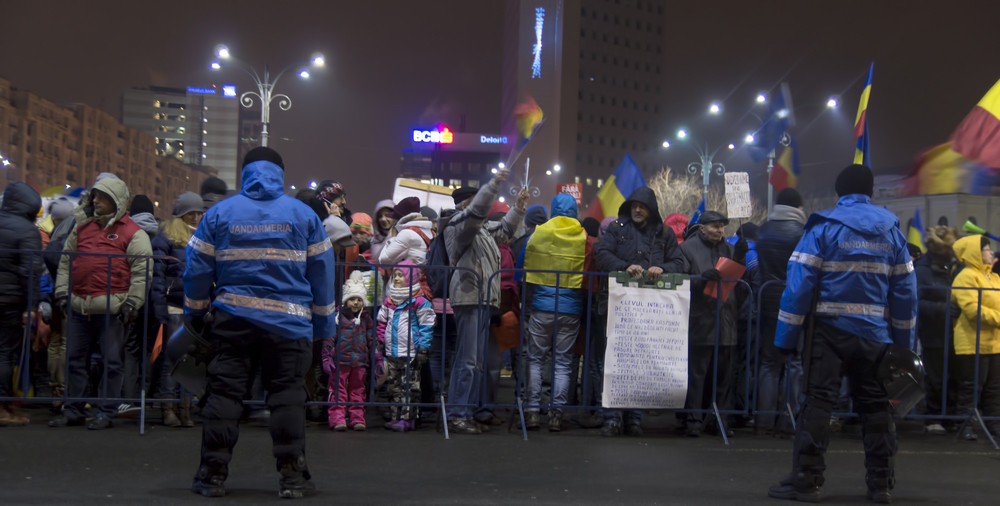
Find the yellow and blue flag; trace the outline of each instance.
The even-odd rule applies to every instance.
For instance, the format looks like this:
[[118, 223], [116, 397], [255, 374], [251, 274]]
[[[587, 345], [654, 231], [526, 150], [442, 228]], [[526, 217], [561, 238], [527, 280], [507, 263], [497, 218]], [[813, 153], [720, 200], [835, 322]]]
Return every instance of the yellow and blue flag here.
[[907, 233], [907, 243], [916, 245], [922, 252], [926, 252], [925, 241], [925, 230], [921, 218], [919, 207], [917, 207], [913, 218], [910, 223]]
[[590, 205], [588, 215], [600, 221], [609, 216], [618, 216], [619, 208], [635, 190], [646, 185], [643, 175], [630, 155], [626, 154], [614, 173], [603, 185]]

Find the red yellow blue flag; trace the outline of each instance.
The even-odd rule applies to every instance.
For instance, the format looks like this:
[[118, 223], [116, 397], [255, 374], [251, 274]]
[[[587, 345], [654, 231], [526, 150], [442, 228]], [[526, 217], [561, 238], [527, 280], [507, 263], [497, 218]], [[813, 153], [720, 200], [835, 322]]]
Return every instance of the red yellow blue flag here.
[[532, 97], [528, 95], [523, 103], [518, 104], [514, 109], [517, 137], [516, 150], [522, 150], [535, 134], [541, 126], [544, 121], [544, 116], [543, 112]]
[[854, 139], [856, 148], [854, 159], [854, 164], [860, 164], [871, 167], [870, 156], [870, 146], [869, 131], [867, 125], [867, 107], [871, 91], [873, 67], [872, 62], [869, 72], [861, 97], [854, 128]]
[[769, 182], [776, 193], [790, 187], [797, 188], [797, 180], [800, 173], [798, 146], [793, 137], [790, 144], [786, 146], [779, 158], [776, 160], [769, 176]]

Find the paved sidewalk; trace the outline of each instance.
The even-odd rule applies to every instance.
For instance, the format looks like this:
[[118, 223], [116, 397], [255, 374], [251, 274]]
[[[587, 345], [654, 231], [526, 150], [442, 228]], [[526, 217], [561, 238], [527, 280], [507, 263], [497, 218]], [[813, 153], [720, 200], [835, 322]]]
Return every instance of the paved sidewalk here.
[[[456, 436], [446, 441], [430, 427], [406, 434], [391, 433], [379, 427], [364, 433], [334, 433], [314, 424], [307, 431], [307, 458], [320, 494], [301, 503], [405, 505], [414, 504], [523, 504], [538, 505], [561, 504], [787, 504], [766, 497], [766, 488], [789, 470], [791, 440], [752, 436], [739, 430], [728, 447], [718, 438], [687, 439], [672, 432], [673, 415], [647, 417], [645, 438], [601, 438], [597, 430], [572, 429], [561, 433], [532, 432], [529, 442], [503, 428], [481, 436]], [[243, 425], [227, 485], [228, 497], [210, 501], [187, 491], [199, 460], [200, 429], [170, 429], [149, 424], [146, 435], [139, 435], [137, 421], [122, 421], [114, 429], [94, 433], [80, 427], [51, 429], [43, 425], [47, 415], [37, 410], [29, 427], [0, 429], [0, 503], [7, 505], [76, 504], [269, 504], [281, 502], [276, 496], [277, 478], [266, 428]], [[1000, 453], [983, 443], [954, 443], [951, 438], [905, 433], [901, 436], [894, 504], [997, 504], [1000, 500]], [[861, 442], [855, 434], [836, 437], [829, 453], [824, 504], [865, 504]]]

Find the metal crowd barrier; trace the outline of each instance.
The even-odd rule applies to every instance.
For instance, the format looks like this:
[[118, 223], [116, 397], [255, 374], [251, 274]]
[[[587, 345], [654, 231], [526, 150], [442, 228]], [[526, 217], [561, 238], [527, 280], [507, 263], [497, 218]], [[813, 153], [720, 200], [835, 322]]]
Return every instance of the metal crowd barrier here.
[[[448, 266], [405, 265], [356, 263], [337, 265], [337, 287], [338, 299], [348, 269], [368, 269], [375, 273], [389, 273], [384, 282], [388, 286], [392, 283], [391, 271], [398, 268], [408, 270], [411, 274], [410, 279], [419, 279], [421, 274], [427, 270], [438, 269], [469, 275], [475, 284], [478, 303], [474, 305], [480, 318], [489, 318], [489, 302], [484, 303], [484, 294], [489, 294], [498, 277], [506, 273], [526, 273], [531, 272], [555, 274], [557, 286], [561, 276], [583, 274], [587, 282], [585, 301], [586, 309], [580, 316], [581, 326], [585, 325], [583, 365], [580, 402], [563, 405], [553, 405], [555, 375], [555, 337], [553, 345], [550, 373], [553, 385], [553, 393], [547, 403], [529, 405], [524, 401], [527, 381], [525, 353], [527, 342], [525, 321], [530, 310], [530, 299], [521, 300], [518, 358], [519, 373], [514, 387], [515, 403], [483, 402], [491, 388], [500, 388], [490, 384], [487, 366], [490, 362], [489, 340], [491, 332], [471, 338], [461, 335], [456, 336], [456, 347], [474, 344], [476, 369], [481, 371], [478, 402], [470, 403], [448, 402], [444, 386], [448, 368], [448, 305], [444, 304], [441, 313], [435, 312], [436, 318], [441, 318], [439, 340], [436, 323], [431, 336], [431, 346], [440, 343], [439, 380], [430, 382], [438, 393], [435, 402], [420, 402], [410, 397], [412, 359], [405, 361], [405, 387], [402, 402], [381, 402], [376, 400], [379, 392], [376, 375], [376, 352], [384, 352], [383, 344], [374, 336], [369, 351], [368, 383], [365, 401], [358, 403], [339, 398], [339, 389], [329, 393], [326, 401], [316, 400], [307, 404], [323, 406], [363, 406], [418, 409], [423, 408], [438, 408], [440, 427], [448, 439], [447, 412], [449, 408], [466, 408], [470, 410], [515, 409], [521, 421], [522, 437], [527, 438], [527, 429], [524, 422], [524, 410], [529, 409], [556, 409], [601, 411], [606, 408], [590, 402], [594, 392], [591, 382], [595, 343], [592, 328], [595, 295], [601, 291], [599, 280], [607, 276], [606, 272], [511, 269], [501, 269], [488, 278], [485, 293], [481, 278], [471, 269]], [[723, 415], [757, 416], [762, 415], [788, 416], [794, 425], [795, 413], [790, 401], [794, 395], [790, 377], [786, 373], [784, 384], [786, 404], [783, 409], [760, 409], [760, 371], [761, 341], [774, 337], [761, 335], [760, 296], [752, 291], [749, 284], [741, 280], [726, 280], [736, 282], [745, 289], [745, 295], [749, 300], [745, 316], [747, 328], [747, 348], [742, 369], [747, 378], [743, 393], [744, 408], [740, 409], [719, 405], [720, 394], [726, 394], [719, 391], [721, 299], [716, 297], [716, 322], [713, 348], [711, 409], [684, 409], [668, 410], [676, 413], [714, 416], [724, 440], [728, 444]], [[962, 420], [964, 425], [976, 421], [996, 448], [996, 443], [986, 426], [986, 421], [1000, 420], [1000, 416], [983, 416], [979, 400], [980, 351], [982, 323], [982, 292], [990, 289], [955, 287], [920, 286], [919, 290], [946, 290], [949, 302], [954, 289], [978, 291], [978, 307], [976, 348], [974, 359], [973, 399], [970, 413], [961, 415], [949, 412], [947, 400], [951, 366], [948, 351], [951, 347], [951, 332], [944, 336], [944, 360], [942, 376], [942, 396], [940, 413], [906, 414], [907, 419]], [[140, 406], [139, 434], [145, 431], [145, 408], [148, 403], [146, 388], [149, 366], [148, 325], [141, 330], [140, 397], [123, 397], [120, 392], [107, 392], [108, 358], [102, 352], [104, 389], [95, 396], [68, 396], [69, 364], [68, 356], [64, 367], [65, 383], [62, 396], [29, 397], [26, 389], [21, 396], [0, 397], [0, 401], [43, 402], [88, 402], [95, 404], [112, 402], [119, 403], [136, 403]], [[16, 250], [0, 250], [0, 252], [28, 254], [31, 259], [28, 270], [29, 280], [33, 278], [36, 269], [45, 268], [42, 262], [43, 255], [95, 256], [108, 258], [108, 294], [111, 286], [111, 266], [114, 258], [140, 258], [146, 261], [145, 281], [147, 288], [146, 302], [140, 310], [146, 322], [150, 316], [150, 285], [152, 277], [150, 270], [154, 261], [172, 262], [177, 260], [170, 257], [98, 254], [74, 252], [55, 252]], [[72, 271], [74, 262], [70, 261], [67, 273], [69, 279], [67, 303], [68, 310], [63, 334], [68, 355], [72, 349], [73, 329], [72, 291]], [[387, 291], [380, 277], [375, 275], [373, 304], [370, 308], [374, 333], [378, 323], [378, 315]], [[23, 339], [23, 352], [27, 357], [31, 348], [31, 321], [25, 327]], [[559, 295], [561, 288], [556, 286], [553, 336], [558, 335]], [[339, 378], [340, 368], [339, 348], [335, 342], [336, 354], [333, 373]], [[412, 350], [415, 343], [412, 324], [406, 337], [408, 350]], [[111, 321], [110, 296], [106, 303], [104, 318], [106, 327]], [[20, 375], [31, 374], [31, 362], [25, 361], [19, 370]], [[164, 399], [155, 399], [156, 403], [180, 403], [180, 398]], [[521, 276], [520, 285], [522, 295], [527, 293], [526, 276]], [[41, 290], [32, 282], [29, 287], [27, 300], [31, 301], [33, 290]], [[951, 311], [945, 313], [945, 327], [951, 329]], [[123, 355], [129, 329], [123, 328], [122, 344]], [[856, 416], [852, 407], [849, 411], [835, 413], [836, 416]], [[415, 294], [412, 284], [407, 287], [410, 300]], [[448, 300], [450, 286], [446, 286], [442, 299]], [[262, 404], [262, 401], [247, 400], [246, 405]], [[769, 286], [780, 282], [767, 282], [761, 287], [761, 291]], [[338, 323], [335, 338], [340, 338], [339, 312]], [[25, 308], [30, 315], [38, 306]], [[170, 336], [164, 331], [164, 341]], [[693, 280], [704, 279], [693, 275]], [[317, 361], [314, 356], [314, 373]], [[52, 280], [54, 288], [57, 275]], [[756, 333], [753, 323], [756, 317]], [[731, 352], [736, 353], [737, 346]]]

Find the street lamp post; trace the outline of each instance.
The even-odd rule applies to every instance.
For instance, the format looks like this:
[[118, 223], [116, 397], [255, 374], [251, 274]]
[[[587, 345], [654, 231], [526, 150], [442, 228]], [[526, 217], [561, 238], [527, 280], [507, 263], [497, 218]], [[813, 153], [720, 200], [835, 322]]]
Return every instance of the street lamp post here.
[[[285, 72], [294, 67], [306, 66], [323, 67], [325, 63], [323, 56], [317, 53], [308, 61], [293, 63], [277, 74], [272, 81], [267, 63], [264, 65], [263, 78], [252, 67], [248, 69], [239, 65], [246, 65], [241, 61], [233, 58], [225, 46], [217, 48], [216, 55], [220, 60], [239, 62], [239, 64], [232, 64], [224, 65], [217, 60], [212, 62], [211, 68], [216, 70], [224, 67], [236, 67], [248, 74], [257, 86], [257, 91], [248, 91], [240, 94], [240, 101], [243, 106], [249, 108], [253, 106], [255, 95], [261, 104], [261, 146], [267, 146], [269, 134], [268, 129], [270, 114], [269, 106], [272, 100], [278, 99], [278, 107], [284, 111], [289, 110], [292, 104], [291, 98], [284, 94], [274, 94], [273, 89]], [[304, 68], [297, 74], [304, 79], [309, 78], [309, 72]]]
[[[686, 142], [683, 144], [695, 151], [700, 161], [690, 163], [687, 168], [688, 173], [693, 175], [701, 173], [703, 180], [703, 198], [707, 204], [708, 189], [710, 182], [710, 176], [713, 171], [718, 175], [723, 175], [726, 171], [725, 166], [721, 163], [713, 161], [714, 157], [720, 150], [721, 146], [711, 151], [706, 142], [703, 149], [700, 143], [694, 142], [690, 143]], [[678, 137], [683, 140], [690, 136], [686, 131], [682, 130], [678, 133]], [[669, 145], [665, 140], [664, 145]]]

